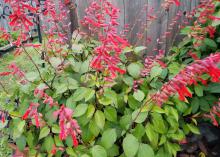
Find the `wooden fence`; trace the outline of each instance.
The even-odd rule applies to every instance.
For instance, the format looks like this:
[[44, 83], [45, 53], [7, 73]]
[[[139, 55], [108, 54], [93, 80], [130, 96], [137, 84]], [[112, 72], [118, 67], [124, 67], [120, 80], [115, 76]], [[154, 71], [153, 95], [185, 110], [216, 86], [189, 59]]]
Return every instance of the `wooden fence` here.
[[[154, 54], [154, 50], [159, 49], [163, 49], [168, 50], [171, 45], [180, 37], [177, 36], [179, 29], [179, 25], [184, 25], [185, 22], [189, 22], [185, 16], [181, 16], [181, 18], [175, 21], [178, 22], [173, 25], [178, 14], [186, 14], [192, 11], [198, 4], [200, 0], [181, 0], [181, 6], [172, 5], [169, 10], [162, 9], [162, 6], [165, 0], [111, 0], [120, 10], [120, 16], [119, 20], [120, 24], [119, 31], [124, 30], [125, 26], [129, 24], [130, 31], [126, 34], [130, 42], [135, 45], [145, 45], [148, 49], [147, 54]], [[0, 0], [0, 26], [2, 26], [8, 30], [10, 30], [8, 23], [8, 18], [7, 16], [10, 12], [10, 6], [4, 4], [3, 0]], [[85, 10], [93, 0], [75, 0], [77, 5], [78, 21], [82, 20], [85, 14]], [[157, 16], [158, 18], [154, 20], [150, 21], [151, 16]]]
[[[120, 31], [124, 29], [127, 24], [131, 28], [127, 34], [128, 39], [132, 44], [141, 45], [145, 45], [148, 49], [147, 54], [154, 54], [154, 49], [163, 49], [168, 50], [173, 43], [177, 40], [180, 39], [177, 35], [179, 30], [179, 25], [184, 25], [185, 22], [189, 22], [187, 18], [183, 16], [176, 22], [178, 23], [174, 25], [170, 31], [170, 28], [174, 20], [178, 13], [181, 14], [185, 14], [191, 12], [198, 5], [200, 0], [181, 0], [181, 4], [178, 8], [175, 4], [168, 10], [162, 9], [162, 6], [165, 0], [111, 0], [121, 11], [119, 20], [120, 24]], [[81, 19], [84, 17], [85, 13], [84, 11], [92, 0], [77, 0], [78, 17]], [[159, 17], [151, 22], [149, 21], [151, 15]], [[171, 32], [165, 39], [164, 36], [166, 32]], [[141, 34], [144, 36], [140, 39]]]

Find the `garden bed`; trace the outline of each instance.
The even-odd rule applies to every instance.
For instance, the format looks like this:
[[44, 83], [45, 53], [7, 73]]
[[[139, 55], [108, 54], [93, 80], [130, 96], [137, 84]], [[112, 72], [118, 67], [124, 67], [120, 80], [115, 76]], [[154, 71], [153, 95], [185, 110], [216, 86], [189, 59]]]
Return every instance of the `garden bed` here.
[[[17, 47], [15, 45], [9, 44], [3, 44], [0, 48], [0, 56], [1, 56], [15, 49]], [[38, 38], [38, 36], [36, 35], [34, 35], [31, 40], [32, 43], [34, 39]], [[25, 43], [26, 43], [30, 41], [30, 39], [27, 40], [22, 42]]]
[[[161, 39], [146, 39], [159, 45], [167, 36], [172, 34], [170, 27], [174, 25], [183, 16], [189, 20], [196, 18], [192, 25], [186, 26], [177, 26], [181, 29], [180, 34], [186, 36], [183, 40], [168, 51], [164, 49], [154, 49], [156, 55], [148, 55], [143, 59], [144, 53], [148, 52], [147, 47], [130, 43], [120, 31], [120, 10], [112, 3], [106, 0], [100, 1], [94, 1], [88, 6], [81, 24], [88, 29], [87, 33], [77, 30], [72, 33], [71, 39], [67, 29], [68, 24], [63, 20], [76, 6], [70, 2], [61, 3], [57, 6], [51, 1], [46, 1], [45, 10], [41, 12], [39, 7], [34, 7], [26, 3], [21, 3], [17, 0], [10, 0], [11, 5], [14, 12], [10, 15], [11, 21], [10, 26], [16, 28], [22, 28], [19, 34], [21, 38], [14, 39], [17, 44], [16, 55], [10, 54], [2, 56], [11, 58], [0, 72], [2, 90], [0, 94], [0, 120], [7, 128], [3, 129], [6, 136], [6, 141], [17, 154], [24, 152], [26, 156], [57, 157], [147, 157], [174, 157], [203, 157], [207, 156], [212, 157], [219, 156], [220, 132], [218, 127], [220, 122], [220, 51], [220, 23], [215, 21], [220, 21], [220, 2], [214, 0], [202, 1], [196, 10], [190, 12], [178, 13], [176, 18], [167, 27], [169, 32], [165, 32]], [[38, 12], [42, 17], [53, 25], [49, 30], [42, 26], [44, 36], [42, 44], [37, 43], [25, 44], [20, 39], [24, 39], [33, 24], [30, 18], [26, 13], [26, 9], [33, 13]], [[171, 7], [180, 7], [183, 1], [175, 0], [164, 1], [160, 8], [164, 12], [168, 12]], [[156, 15], [149, 15], [146, 20], [150, 23], [155, 23], [158, 19]], [[144, 35], [138, 33], [137, 40], [141, 40]], [[21, 17], [17, 16], [16, 11], [23, 13]]]

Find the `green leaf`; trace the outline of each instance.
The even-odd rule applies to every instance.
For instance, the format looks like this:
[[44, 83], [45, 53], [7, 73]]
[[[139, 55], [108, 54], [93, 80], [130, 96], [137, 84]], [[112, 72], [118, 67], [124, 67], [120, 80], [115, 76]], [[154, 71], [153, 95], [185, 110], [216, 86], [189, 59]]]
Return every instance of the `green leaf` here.
[[128, 103], [129, 107], [133, 109], [138, 109], [136, 108], [140, 107], [140, 102], [135, 99], [133, 95], [129, 95], [128, 98]]
[[90, 121], [89, 125], [89, 129], [94, 136], [97, 137], [99, 135], [100, 131], [100, 129], [96, 123], [94, 118]]
[[62, 141], [60, 140], [59, 136], [54, 136], [55, 145], [58, 147], [64, 147], [64, 145]]
[[87, 110], [88, 106], [88, 104], [81, 104], [77, 105], [76, 109], [74, 111], [73, 117], [79, 117], [85, 114]]
[[198, 84], [199, 85], [195, 85], [194, 88], [195, 92], [197, 96], [202, 97], [203, 95], [203, 86], [202, 86]]
[[180, 71], [181, 67], [181, 65], [180, 64], [176, 62], [172, 62], [168, 67], [170, 73], [174, 75], [175, 75]]
[[169, 112], [169, 115], [173, 116], [178, 123], [178, 121], [179, 117], [178, 112], [174, 107], [166, 106], [165, 109], [168, 114]]
[[60, 58], [56, 57], [50, 57], [50, 62], [54, 68], [57, 68], [62, 62], [62, 60]]
[[97, 110], [95, 114], [95, 121], [97, 125], [100, 129], [103, 129], [105, 124], [105, 116], [103, 112], [99, 110]]
[[125, 47], [123, 51], [123, 53], [125, 53], [133, 51], [133, 48], [131, 47]]
[[206, 46], [210, 47], [212, 50], [216, 50], [217, 49], [217, 45], [214, 40], [207, 38], [205, 38], [204, 42]]
[[199, 100], [201, 110], [208, 112], [210, 111], [210, 107], [208, 101], [205, 100], [207, 99], [201, 98]]
[[125, 115], [121, 117], [120, 122], [120, 126], [124, 129], [126, 130], [126, 128], [127, 130], [132, 120], [132, 116], [130, 115]]
[[68, 147], [66, 150], [67, 154], [71, 156], [72, 157], [77, 157], [77, 155], [75, 151], [74, 152], [73, 148]]
[[119, 156], [119, 145], [118, 147], [115, 143], [111, 148], [107, 150], [108, 157], [114, 157]]
[[206, 89], [205, 87], [205, 90], [211, 93], [220, 93], [220, 84], [218, 83], [210, 83]]
[[104, 96], [99, 99], [99, 103], [106, 106], [112, 104], [112, 99]]
[[133, 134], [138, 140], [142, 140], [141, 139], [144, 135], [145, 133], [145, 129], [143, 125], [141, 124], [136, 124], [138, 125], [134, 128], [136, 129], [133, 129]]
[[168, 151], [163, 149], [165, 148], [160, 148], [159, 151], [158, 151], [156, 156], [154, 157], [171, 157], [172, 155], [171, 154], [167, 152]]
[[92, 141], [94, 139], [94, 135], [91, 131], [89, 127], [89, 130], [87, 125], [86, 127], [81, 127], [82, 133], [82, 138], [83, 142], [87, 142], [85, 143], [89, 142], [88, 143]]
[[134, 79], [131, 77], [127, 75], [123, 75], [123, 79], [124, 83], [125, 83], [129, 86], [132, 87], [133, 85]]
[[117, 112], [115, 108], [111, 107], [106, 107], [104, 111], [105, 118], [109, 121], [113, 122], [117, 122]]
[[132, 77], [137, 78], [139, 77], [141, 72], [141, 68], [139, 64], [135, 63], [131, 63], [128, 67], [128, 72]]
[[158, 133], [155, 132], [153, 128], [152, 124], [148, 123], [146, 126], [146, 134], [149, 140], [154, 147], [157, 147], [158, 141], [159, 140]]
[[140, 47], [135, 47], [134, 50], [135, 53], [137, 54], [142, 51], [146, 49], [146, 47], [144, 46], [138, 46]]
[[163, 69], [159, 66], [155, 66], [151, 69], [150, 76], [152, 78], [156, 78], [154, 77], [160, 76], [161, 72], [162, 74]]
[[192, 124], [187, 124], [188, 127], [190, 131], [194, 133], [195, 134], [200, 134], [200, 132], [198, 128], [194, 125]]
[[47, 136], [50, 132], [50, 131], [49, 127], [45, 126], [47, 127], [42, 128], [40, 132], [39, 139], [39, 140]]
[[26, 77], [28, 81], [35, 81], [39, 76], [40, 75], [36, 72], [28, 72], [30, 73], [26, 73], [25, 76]]
[[140, 91], [142, 90], [136, 90], [138, 91], [134, 92], [133, 97], [134, 95], [134, 98], [140, 102], [144, 99], [145, 95], [144, 92]]
[[191, 104], [192, 108], [192, 113], [196, 113], [198, 110], [200, 106], [200, 101], [198, 97], [194, 97], [192, 100]]
[[34, 134], [33, 136], [32, 131], [28, 131], [26, 135], [26, 139], [27, 143], [30, 148], [34, 147], [35, 139]]
[[180, 146], [178, 144], [169, 142], [167, 141], [165, 145], [166, 147], [166, 148], [170, 154], [173, 154], [173, 156], [176, 156], [177, 152], [181, 150]]
[[67, 81], [68, 87], [68, 89], [77, 89], [79, 85], [77, 81], [75, 79], [68, 77], [66, 81]]
[[92, 157], [107, 157], [107, 153], [105, 149], [101, 146], [99, 145], [97, 145], [93, 147], [91, 151], [92, 155]]
[[87, 60], [83, 62], [82, 62], [79, 72], [82, 74], [86, 73], [89, 69], [90, 61], [90, 59]]
[[25, 125], [25, 121], [20, 121], [17, 126], [19, 132], [22, 133]]
[[132, 113], [132, 120], [136, 119], [135, 120], [135, 122], [138, 123], [143, 123], [147, 117], [148, 116], [148, 112], [140, 112], [140, 109], [136, 110]]
[[162, 135], [160, 139], [159, 146], [163, 144], [167, 141], [167, 139], [165, 135]]
[[87, 109], [86, 116], [88, 118], [92, 118], [93, 114], [95, 113], [95, 109], [94, 105], [90, 104]]
[[139, 147], [139, 143], [137, 139], [131, 134], [127, 134], [123, 141], [123, 148], [124, 152], [127, 157], [134, 157], [137, 153]]
[[13, 138], [14, 140], [20, 137], [24, 131], [25, 123], [25, 121], [20, 121], [20, 119], [14, 119], [16, 120], [12, 122], [16, 124], [14, 127], [13, 132]]
[[153, 112], [159, 113], [162, 114], [166, 112], [160, 107], [156, 105], [154, 105], [152, 109], [152, 113]]
[[72, 44], [72, 51], [75, 53], [82, 53], [83, 51], [83, 47], [85, 47], [81, 44]]
[[154, 152], [152, 148], [150, 148], [152, 147], [146, 144], [140, 144], [138, 151], [138, 153], [137, 157], [147, 157], [145, 156], [150, 157], [154, 157]]
[[47, 150], [45, 151], [50, 152], [52, 149], [54, 144], [54, 140], [53, 140], [52, 136], [47, 136], [49, 137], [45, 138], [42, 146], [44, 150]]
[[67, 84], [63, 83], [62, 83], [55, 85], [56, 93], [57, 94], [61, 94], [67, 91], [68, 89]]
[[95, 94], [95, 90], [90, 89], [88, 88], [86, 93], [85, 96], [85, 100], [86, 102], [90, 100]]
[[159, 133], [163, 134], [167, 132], [167, 128], [164, 123], [164, 121], [161, 115], [162, 114], [155, 113], [151, 113], [152, 118], [152, 122], [154, 130]]
[[89, 155], [85, 154], [84, 154], [80, 157], [91, 157]]
[[23, 151], [26, 145], [26, 140], [25, 136], [22, 135], [22, 136], [16, 139], [16, 146], [18, 147], [20, 151]]
[[52, 128], [52, 132], [57, 134], [60, 133], [60, 127], [57, 125], [53, 125]]
[[181, 33], [179, 34], [188, 35], [192, 30], [191, 26], [188, 26], [184, 27], [182, 30], [181, 28]]
[[116, 141], [117, 139], [117, 134], [115, 129], [109, 129], [105, 131], [104, 131], [102, 135], [101, 142], [102, 146], [106, 148], [107, 149], [111, 148]]
[[110, 89], [105, 89], [104, 93], [104, 97], [105, 97], [111, 100], [111, 104], [115, 104], [117, 107], [118, 103], [117, 101], [118, 97], [117, 99], [117, 93], [114, 91]]
[[74, 93], [72, 97], [74, 97], [72, 99], [76, 102], [77, 101], [81, 101], [84, 97], [85, 99], [88, 90], [84, 87], [81, 87], [77, 89]]

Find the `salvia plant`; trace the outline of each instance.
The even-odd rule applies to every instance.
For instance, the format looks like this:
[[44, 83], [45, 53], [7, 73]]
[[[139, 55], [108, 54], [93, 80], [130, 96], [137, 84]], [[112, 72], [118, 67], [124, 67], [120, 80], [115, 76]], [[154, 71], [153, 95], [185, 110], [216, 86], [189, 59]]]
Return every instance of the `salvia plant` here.
[[[2, 121], [1, 128], [7, 127], [7, 134], [9, 143], [28, 156], [36, 156], [43, 157], [49, 156], [98, 157], [147, 157], [167, 157], [176, 156], [181, 149], [180, 144], [187, 142], [187, 135], [200, 133], [197, 127], [197, 118], [207, 120], [218, 126], [220, 111], [217, 92], [213, 94], [218, 86], [220, 71], [218, 65], [220, 61], [220, 54], [218, 50], [218, 46], [214, 41], [219, 41], [216, 36], [220, 33], [219, 24], [219, 2], [214, 0], [202, 1], [196, 10], [187, 14], [188, 18], [196, 17], [195, 22], [190, 26], [185, 27], [180, 33], [188, 35], [178, 46], [172, 48], [167, 57], [165, 50], [158, 50], [158, 55], [148, 56], [143, 60], [142, 51], [146, 48], [142, 46], [137, 47], [130, 44], [123, 33], [118, 32], [120, 10], [108, 0], [101, 0], [93, 1], [85, 11], [86, 15], [81, 23], [90, 32], [84, 33], [78, 30], [74, 31], [70, 39], [68, 35], [69, 24], [65, 23], [68, 12], [66, 7], [74, 7], [70, 0], [59, 1], [58, 10], [53, 0], [46, 0], [43, 10], [37, 0], [35, 8], [25, 0], [4, 0], [12, 6], [13, 12], [9, 17], [12, 30], [18, 32], [17, 40], [13, 40], [10, 34], [5, 31], [0, 36], [16, 46], [15, 57], [23, 52], [32, 64], [32, 71], [24, 71], [14, 63], [7, 66], [0, 76], [10, 78], [10, 90], [2, 83], [0, 120]], [[49, 30], [46, 24], [42, 23], [43, 43], [27, 43], [29, 31], [34, 24], [32, 17], [27, 15], [31, 12], [50, 25]], [[179, 0], [165, 0], [162, 7], [166, 9], [173, 5], [182, 5]], [[178, 14], [171, 26], [175, 24], [180, 14]], [[152, 15], [150, 20], [155, 20], [157, 16]], [[164, 38], [171, 33], [166, 32]]]

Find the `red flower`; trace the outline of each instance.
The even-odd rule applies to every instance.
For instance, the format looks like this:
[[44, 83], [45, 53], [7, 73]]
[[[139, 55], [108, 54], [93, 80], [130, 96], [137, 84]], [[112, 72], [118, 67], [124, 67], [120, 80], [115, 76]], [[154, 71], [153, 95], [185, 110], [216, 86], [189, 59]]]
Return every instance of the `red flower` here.
[[72, 138], [74, 147], [77, 147], [78, 145], [78, 141], [76, 137], [75, 133], [72, 133], [71, 137], [72, 135]]
[[173, 0], [176, 5], [179, 6], [180, 6], [180, 1], [178, 0]]
[[192, 95], [185, 86], [181, 85], [181, 87], [180, 85], [178, 89], [177, 87], [177, 91], [179, 95], [179, 99], [182, 101], [185, 101], [187, 99], [184, 97], [192, 97]]
[[51, 107], [58, 104], [56, 103], [58, 102], [54, 102], [53, 98], [47, 94], [45, 92], [46, 89], [48, 89], [48, 87], [43, 87], [45, 88], [41, 89], [36, 88], [34, 92], [34, 96], [37, 97], [37, 96], [42, 99], [43, 99], [43, 103], [45, 104], [49, 104], [50, 106]]
[[119, 57], [122, 52], [124, 47], [129, 46], [128, 41], [119, 36], [118, 33], [117, 28], [119, 24], [117, 21], [119, 17], [119, 9], [114, 6], [109, 2], [105, 0], [101, 3], [97, 2], [92, 2], [89, 8], [86, 9], [86, 14], [87, 14], [84, 18], [83, 24], [88, 26], [91, 32], [95, 34], [95, 33], [98, 34], [101, 45], [95, 48], [95, 54], [92, 61], [91, 62], [91, 67], [99, 71], [105, 72], [106, 76], [105, 80], [110, 81], [116, 78], [118, 73], [123, 74], [125, 73], [125, 70], [120, 68], [118, 65], [120, 62], [120, 57]]
[[20, 26], [21, 23], [25, 28], [28, 32], [30, 26], [33, 26], [33, 22], [32, 22], [28, 19], [26, 14], [24, 13], [19, 9], [18, 9], [13, 11], [15, 12], [8, 17], [11, 19], [11, 20], [9, 24], [11, 25], [9, 26]]
[[71, 109], [67, 108], [63, 105], [62, 105], [60, 109], [54, 112], [54, 116], [59, 118], [60, 133], [59, 136], [61, 140], [63, 140], [67, 138], [70, 135], [72, 138], [74, 146], [76, 147], [78, 146], [78, 142], [76, 136], [77, 135], [81, 133], [80, 127], [79, 126], [76, 120], [72, 119], [73, 111]]
[[189, 51], [188, 54], [190, 56], [195, 60], [199, 60], [199, 58], [195, 52], [193, 52]]
[[218, 82], [220, 77], [220, 70], [216, 67], [211, 67], [213, 66], [209, 67], [208, 71], [209, 69], [208, 73], [211, 77], [212, 78], [212, 82]]
[[11, 74], [14, 75], [18, 76], [20, 78], [24, 78], [25, 75], [23, 71], [21, 71], [19, 67], [16, 67], [18, 66], [14, 63], [11, 64], [7, 67], [11, 70]]
[[212, 54], [208, 57], [202, 60], [197, 60], [193, 63], [190, 65], [186, 67], [181, 71], [173, 78], [168, 82], [162, 86], [161, 90], [159, 92], [152, 96], [154, 101], [159, 105], [161, 106], [164, 102], [168, 100], [169, 97], [177, 93], [179, 94], [179, 99], [183, 101], [185, 101], [186, 97], [192, 97], [192, 95], [185, 86], [189, 85], [193, 85], [192, 84], [196, 85], [198, 81], [202, 81], [202, 83], [206, 83], [207, 82], [200, 77], [205, 73], [209, 74], [212, 82], [218, 82], [220, 77], [220, 69], [216, 66], [220, 61], [220, 53], [215, 53], [217, 54]]
[[6, 117], [5, 112], [0, 111], [0, 119], [3, 124], [5, 123], [5, 115]]
[[22, 117], [23, 121], [24, 120], [28, 119], [28, 117], [36, 119], [35, 120], [36, 126], [39, 127], [40, 127], [40, 125], [38, 115], [39, 115], [37, 109], [39, 105], [38, 103], [31, 103], [29, 107], [26, 111]]
[[216, 116], [220, 118], [220, 98], [219, 101], [217, 104], [218, 105], [213, 106], [211, 110], [210, 109], [210, 114], [207, 114], [203, 115], [207, 118], [210, 118], [214, 126], [219, 126], [217, 119], [216, 121]]
[[207, 26], [206, 29], [206, 30], [209, 34], [210, 38], [214, 38], [214, 35], [216, 31], [215, 27], [211, 26]]
[[151, 70], [155, 65], [155, 63], [161, 64], [159, 65], [163, 68], [167, 67], [166, 66], [166, 64], [162, 61], [160, 61], [164, 58], [165, 54], [165, 51], [163, 50], [159, 50], [159, 51], [158, 55], [154, 56], [150, 56], [146, 57], [144, 65], [145, 66], [141, 73], [143, 77], [144, 76], [145, 77], [149, 75], [151, 71]]
[[1, 71], [0, 76], [7, 76], [11, 74], [11, 72], [2, 72]]

